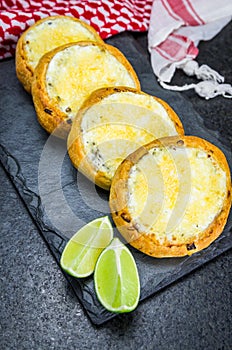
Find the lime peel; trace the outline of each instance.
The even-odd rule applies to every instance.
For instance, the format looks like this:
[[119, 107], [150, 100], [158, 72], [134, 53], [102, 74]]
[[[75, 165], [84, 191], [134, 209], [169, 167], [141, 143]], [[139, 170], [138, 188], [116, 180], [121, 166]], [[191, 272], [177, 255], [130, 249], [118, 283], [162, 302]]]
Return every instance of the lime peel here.
[[140, 285], [139, 276], [134, 258], [128, 248], [117, 238], [113, 238], [110, 244], [103, 250], [98, 259], [95, 268], [94, 277], [95, 289], [98, 299], [103, 306], [109, 311], [117, 313], [129, 312], [134, 310], [138, 305], [140, 294]]
[[86, 277], [90, 275], [94, 272], [95, 265], [98, 258], [101, 253], [105, 247], [109, 244], [113, 237], [113, 229], [110, 221], [107, 215], [96, 219], [90, 222], [77, 231], [71, 239], [67, 243], [61, 256], [60, 263], [61, 267], [69, 274], [75, 277], [79, 278]]

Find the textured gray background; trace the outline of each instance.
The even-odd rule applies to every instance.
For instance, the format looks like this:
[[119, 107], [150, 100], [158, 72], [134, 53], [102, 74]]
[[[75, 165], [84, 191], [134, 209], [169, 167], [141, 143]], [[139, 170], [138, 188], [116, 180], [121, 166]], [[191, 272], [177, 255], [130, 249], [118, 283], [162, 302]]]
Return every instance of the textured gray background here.
[[[25, 207], [8, 177], [1, 168], [1, 217], [0, 221], [1, 241], [1, 349], [132, 349], [136, 347], [144, 349], [232, 349], [231, 310], [231, 251], [227, 252], [140, 304], [137, 310], [130, 314], [119, 316], [100, 327], [93, 326], [54, 260], [38, 232]], [[203, 118], [206, 127], [230, 147], [232, 138], [231, 129], [231, 101], [219, 97], [213, 100], [205, 101], [195, 95], [192, 90], [183, 94], [192, 102], [194, 107]], [[227, 81], [231, 83], [231, 27], [229, 24], [213, 41], [200, 44], [199, 62], [208, 64], [226, 76]], [[180, 84], [187, 79], [179, 71], [175, 78], [175, 83]], [[145, 47], [146, 35], [137, 35], [138, 44]], [[5, 126], [1, 124], [1, 130]]]

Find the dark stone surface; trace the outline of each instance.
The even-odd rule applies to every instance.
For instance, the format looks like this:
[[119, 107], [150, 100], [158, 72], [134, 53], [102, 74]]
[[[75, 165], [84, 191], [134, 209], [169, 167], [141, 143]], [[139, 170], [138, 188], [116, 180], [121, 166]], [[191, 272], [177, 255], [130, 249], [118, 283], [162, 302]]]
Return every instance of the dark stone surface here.
[[91, 323], [49, 251], [8, 177], [1, 168], [0, 175], [1, 179], [0, 196], [5, 199], [1, 201], [1, 269], [0, 273], [1, 305], [1, 336], [0, 345], [2, 350], [57, 349], [97, 349], [146, 349], [173, 350], [186, 349], [190, 350], [205, 349], [230, 350], [232, 343], [232, 334], [231, 329], [232, 319], [231, 296], [231, 251], [224, 253], [212, 261], [154, 296], [142, 302], [137, 310], [130, 314], [121, 315], [98, 327]]
[[[132, 349], [136, 347], [143, 349], [232, 349], [231, 284], [231, 251], [224, 253], [210, 262], [140, 304], [137, 310], [130, 314], [118, 316], [100, 327], [93, 326], [54, 260], [11, 182], [1, 168], [1, 219], [0, 223], [1, 233], [1, 336], [0, 345], [2, 349]], [[206, 101], [198, 97], [191, 91], [183, 94], [192, 102], [194, 107], [203, 118], [206, 126], [219, 140], [223, 139], [223, 143], [230, 146], [231, 140], [231, 101], [219, 97], [213, 100]], [[221, 67], [220, 73], [225, 74], [227, 82], [231, 81], [231, 64], [230, 59], [231, 47], [228, 43], [232, 28], [228, 25], [213, 41], [200, 46], [200, 59], [214, 68]], [[178, 71], [175, 83], [187, 82]], [[138, 45], [144, 45], [146, 35], [139, 35]], [[218, 61], [219, 52], [223, 53]], [[211, 61], [205, 60], [208, 56]]]

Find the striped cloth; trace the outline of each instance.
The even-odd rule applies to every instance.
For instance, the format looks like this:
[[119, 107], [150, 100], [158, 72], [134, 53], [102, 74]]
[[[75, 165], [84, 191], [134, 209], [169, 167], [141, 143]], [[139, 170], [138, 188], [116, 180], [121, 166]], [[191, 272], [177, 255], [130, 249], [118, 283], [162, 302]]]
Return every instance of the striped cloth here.
[[[189, 87], [200, 91], [202, 96], [208, 98], [214, 97], [214, 92], [217, 88], [216, 84], [224, 82], [224, 77], [206, 66], [200, 68], [194, 60], [198, 54], [198, 44], [200, 40], [210, 40], [231, 20], [232, 10], [232, 0], [72, 0], [68, 1], [60, 0], [42, 0], [38, 1], [28, 0], [1, 0], [0, 5], [0, 59], [14, 56], [15, 49], [18, 38], [25, 30], [39, 19], [52, 15], [68, 15], [81, 19], [94, 27], [103, 39], [127, 30], [141, 32], [148, 31], [148, 48], [150, 52], [153, 71], [164, 88], [171, 88], [165, 83], [170, 82], [177, 68], [181, 68], [189, 75], [196, 75], [198, 79], [208, 80], [207, 84]], [[220, 86], [218, 94], [226, 94], [232, 95], [231, 86]], [[181, 90], [186, 89], [176, 87], [171, 89]], [[210, 94], [204, 91], [211, 89]]]
[[72, 0], [68, 1], [60, 0], [41, 0], [37, 1], [29, 0], [2, 0], [0, 3], [0, 59], [14, 56], [16, 44], [19, 37], [27, 28], [40, 19], [48, 16], [61, 15], [73, 16], [82, 20], [93, 26], [103, 39], [127, 30], [143, 32], [148, 30], [149, 23], [152, 4], [152, 0]]
[[170, 82], [173, 75], [177, 67], [181, 67], [186, 63], [194, 59], [198, 54], [198, 50], [197, 46], [200, 40], [210, 40], [231, 20], [232, 10], [232, 0], [155, 0], [153, 3], [148, 36], [149, 48], [151, 55], [151, 61], [153, 69], [156, 75], [161, 81]]

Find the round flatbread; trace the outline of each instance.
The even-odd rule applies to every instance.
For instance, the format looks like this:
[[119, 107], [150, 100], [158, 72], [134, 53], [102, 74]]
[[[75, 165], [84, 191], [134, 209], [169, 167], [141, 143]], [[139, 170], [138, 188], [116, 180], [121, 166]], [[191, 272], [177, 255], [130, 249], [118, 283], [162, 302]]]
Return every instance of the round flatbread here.
[[109, 191], [112, 178], [119, 164], [132, 152], [142, 145], [147, 143], [157, 138], [173, 135], [184, 134], [183, 125], [174, 111], [167, 103], [160, 99], [136, 89], [121, 86], [104, 88], [94, 91], [81, 107], [74, 120], [68, 139], [68, 152], [72, 162], [75, 167], [99, 186]]
[[135, 151], [119, 166], [113, 179], [110, 194], [110, 206], [115, 224], [120, 232], [131, 245], [148, 255], [155, 257], [176, 257], [190, 255], [207, 247], [221, 234], [226, 223], [231, 205], [231, 182], [229, 166], [223, 153], [215, 146], [203, 139], [192, 136], [183, 136], [181, 137], [170, 137], [154, 141]]
[[95, 89], [107, 86], [114, 86], [123, 85], [140, 88], [140, 84], [137, 76], [133, 68], [123, 54], [116, 48], [112, 46], [89, 41], [81, 42], [70, 43], [57, 48], [44, 55], [39, 62], [35, 70], [34, 78], [32, 84], [32, 95], [39, 123], [50, 133], [54, 133], [58, 137], [66, 138], [70, 130], [72, 122], [82, 104], [90, 95]]
[[44, 54], [57, 47], [67, 43], [72, 42], [87, 40], [95, 41], [103, 43], [103, 41], [93, 27], [82, 21], [73, 17], [65, 16], [49, 16], [38, 21], [30, 27], [22, 34], [17, 43], [15, 60], [17, 77], [23, 85], [26, 91], [31, 92], [31, 86], [34, 70], [40, 59]]

